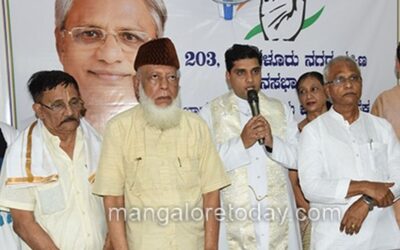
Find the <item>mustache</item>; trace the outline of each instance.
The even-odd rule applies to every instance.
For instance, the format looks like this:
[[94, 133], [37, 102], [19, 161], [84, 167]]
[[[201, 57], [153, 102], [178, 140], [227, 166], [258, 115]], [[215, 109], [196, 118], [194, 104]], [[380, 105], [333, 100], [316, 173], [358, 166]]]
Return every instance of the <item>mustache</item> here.
[[61, 121], [60, 125], [64, 124], [62, 123], [71, 122], [75, 122], [79, 123], [79, 119], [73, 116], [68, 116], [70, 117], [66, 117], [63, 121]]

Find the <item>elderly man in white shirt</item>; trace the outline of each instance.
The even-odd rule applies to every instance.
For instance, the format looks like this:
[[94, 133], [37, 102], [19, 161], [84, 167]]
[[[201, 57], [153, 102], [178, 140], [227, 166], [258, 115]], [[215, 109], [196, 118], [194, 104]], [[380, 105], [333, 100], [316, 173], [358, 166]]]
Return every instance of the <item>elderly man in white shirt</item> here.
[[102, 249], [111, 246], [105, 245], [106, 227], [102, 199], [92, 194], [92, 184], [98, 161], [101, 139], [95, 130], [82, 117], [84, 110], [83, 102], [80, 97], [78, 85], [75, 79], [67, 73], [60, 71], [40, 71], [31, 76], [28, 87], [34, 101], [33, 108], [38, 119], [20, 134], [9, 148], [5, 156], [0, 181], [0, 206], [9, 208], [14, 222], [13, 228], [23, 241], [22, 249]]
[[385, 120], [359, 111], [358, 104], [362, 91], [362, 80], [360, 71], [355, 61], [348, 57], [340, 56], [331, 60], [323, 71], [326, 82], [325, 91], [332, 101], [333, 107], [326, 113], [320, 116], [305, 127], [300, 137], [299, 148], [299, 176], [302, 189], [311, 206], [310, 217], [313, 224], [311, 239], [311, 249], [400, 249], [400, 231], [397, 225], [392, 207], [393, 203], [400, 195], [400, 145], [392, 126]]

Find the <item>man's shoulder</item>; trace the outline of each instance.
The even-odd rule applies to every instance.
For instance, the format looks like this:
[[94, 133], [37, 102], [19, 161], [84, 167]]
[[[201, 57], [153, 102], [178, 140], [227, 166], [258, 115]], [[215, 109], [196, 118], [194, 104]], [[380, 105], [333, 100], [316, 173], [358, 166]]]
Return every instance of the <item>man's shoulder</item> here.
[[382, 92], [378, 97], [379, 98], [387, 100], [393, 100], [391, 99], [398, 101], [398, 100], [400, 97], [400, 85], [397, 85], [393, 87]]
[[182, 118], [188, 122], [188, 123], [193, 124], [197, 124], [201, 126], [204, 125], [206, 125], [204, 120], [199, 116], [200, 115], [189, 111], [183, 110], [182, 111]]
[[374, 127], [378, 134], [382, 135], [386, 134], [387, 135], [393, 136], [392, 135], [396, 137], [395, 131], [393, 125], [387, 120], [385, 118], [379, 117], [375, 115], [369, 113], [361, 112], [365, 118], [366, 122], [370, 126]]
[[144, 119], [142, 115], [143, 111], [140, 105], [137, 105], [127, 110], [121, 112], [111, 118], [107, 123], [105, 133], [102, 135], [104, 136], [109, 133], [113, 134], [118, 133], [118, 134], [122, 133], [123, 134], [130, 130], [131, 128], [141, 124], [144, 123]]
[[330, 126], [335, 119], [333, 117], [331, 113], [330, 115], [330, 111], [328, 111], [320, 115], [304, 126], [304, 127], [302, 131], [308, 130], [320, 130], [329, 129]]
[[261, 91], [260, 90], [259, 95], [260, 97], [266, 101], [271, 103], [275, 103], [280, 105], [284, 105], [282, 101], [274, 97], [269, 96], [265, 94]]
[[364, 112], [360, 112], [361, 115], [365, 117], [363, 118], [367, 120], [367, 121], [375, 123], [380, 125], [381, 126], [385, 126], [385, 127], [389, 126], [389, 127], [391, 126], [389, 122], [384, 118], [377, 116], [373, 114]]
[[220, 102], [220, 101], [225, 99], [229, 97], [232, 94], [230, 90], [229, 92], [227, 92], [223, 94], [216, 97], [215, 97], [208, 102], [205, 106], [207, 105], [211, 105], [213, 103]]
[[108, 122], [108, 124], [114, 124], [130, 122], [135, 115], [136, 117], [141, 110], [140, 104], [119, 113], [112, 117]]
[[230, 99], [230, 98], [233, 93], [231, 91], [223, 94], [212, 99], [202, 106], [202, 107], [199, 113], [200, 119], [202, 116], [202, 120], [203, 119], [209, 116], [211, 111], [215, 109], [217, 107], [222, 106], [229, 105], [228, 103]]

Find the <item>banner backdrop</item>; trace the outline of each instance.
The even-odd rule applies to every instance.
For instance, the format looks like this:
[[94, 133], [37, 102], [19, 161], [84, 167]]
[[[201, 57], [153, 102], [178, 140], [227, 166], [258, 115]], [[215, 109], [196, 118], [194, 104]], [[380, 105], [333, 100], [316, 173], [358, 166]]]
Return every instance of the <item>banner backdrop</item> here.
[[[166, 0], [165, 4], [167, 8], [168, 14], [164, 35], [170, 37], [176, 45], [181, 63], [181, 92], [182, 104], [186, 109], [197, 113], [206, 102], [229, 90], [225, 80], [224, 51], [235, 43], [256, 45], [263, 52], [262, 89], [267, 95], [275, 97], [287, 103], [299, 121], [303, 113], [297, 98], [295, 88], [296, 80], [303, 72], [316, 70], [320, 72], [330, 59], [339, 55], [350, 55], [357, 61], [361, 69], [364, 83], [360, 109], [368, 113], [377, 95], [383, 90], [392, 87], [396, 81], [394, 70], [395, 52], [397, 41], [397, 1], [355, 0], [351, 1], [343, 0], [329, 1], [325, 0], [303, 1], [284, 0], [268, 1], [251, 0], [238, 5], [225, 5], [209, 0]], [[16, 114], [19, 130], [27, 125], [33, 118], [31, 107], [32, 102], [27, 92], [26, 83], [31, 74], [39, 70], [50, 69], [62, 69], [56, 53], [54, 34], [54, 0], [31, 1], [27, 0], [13, 0], [8, 2], [10, 7], [12, 47], [15, 79], [14, 85], [16, 92]]]
[[13, 82], [12, 77], [13, 76], [12, 71], [13, 70], [9, 67], [13, 64], [9, 61], [11, 60], [11, 56], [9, 53], [10, 50], [7, 46], [11, 43], [7, 42], [11, 38], [7, 35], [10, 33], [7, 29], [9, 27], [8, 23], [7, 12], [6, 8], [3, 1], [0, 5], [0, 13], [1, 17], [5, 17], [0, 19], [0, 81], [0, 120], [9, 124], [13, 124], [11, 113], [11, 105], [14, 101], [10, 98], [14, 96], [11, 91]]

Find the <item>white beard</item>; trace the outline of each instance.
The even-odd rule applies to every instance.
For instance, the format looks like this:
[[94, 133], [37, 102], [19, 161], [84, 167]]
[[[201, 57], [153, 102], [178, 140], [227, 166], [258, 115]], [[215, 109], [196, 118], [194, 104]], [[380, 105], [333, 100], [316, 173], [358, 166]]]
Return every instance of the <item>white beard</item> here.
[[155, 104], [153, 100], [148, 97], [145, 93], [143, 88], [140, 83], [139, 92], [140, 104], [142, 105], [144, 112], [144, 119], [146, 120], [147, 124], [153, 127], [157, 128], [161, 130], [166, 130], [175, 127], [179, 125], [182, 112], [180, 105], [180, 97], [179, 93], [170, 105], [166, 107], [159, 107]]

